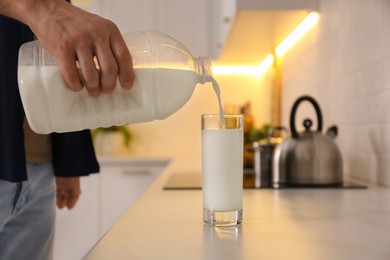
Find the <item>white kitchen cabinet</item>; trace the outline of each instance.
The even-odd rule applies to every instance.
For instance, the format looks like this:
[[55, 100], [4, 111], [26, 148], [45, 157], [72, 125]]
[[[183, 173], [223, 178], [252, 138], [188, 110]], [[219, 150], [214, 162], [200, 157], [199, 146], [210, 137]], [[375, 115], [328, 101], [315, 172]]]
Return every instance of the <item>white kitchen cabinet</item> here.
[[236, 12], [237, 0], [130, 0], [96, 0], [94, 5], [99, 14], [115, 22], [123, 34], [124, 33], [135, 30], [147, 30], [154, 29], [165, 33], [180, 41], [183, 45], [187, 47], [194, 56], [208, 56], [213, 59], [217, 59], [219, 56], [231, 27]]
[[54, 260], [77, 260], [82, 258], [93, 246], [99, 240], [99, 209], [100, 209], [98, 197], [99, 192], [98, 187], [100, 175], [95, 174], [88, 177], [81, 177], [80, 182], [82, 193], [78, 202], [75, 207], [71, 210], [64, 209], [60, 210], [57, 209], [56, 229], [54, 245]]
[[166, 165], [168, 161], [139, 161], [135, 162], [122, 160], [112, 161], [109, 160], [100, 162], [101, 169], [100, 188], [100, 225], [99, 236], [103, 236], [135, 202], [143, 193], [161, 172]]
[[82, 193], [78, 202], [74, 209], [70, 210], [65, 209], [57, 210], [56, 228], [56, 232], [54, 244], [54, 260], [77, 260], [82, 259], [85, 255], [101, 238], [111, 227], [136, 201], [154, 180], [162, 171], [167, 164], [168, 160], [159, 159], [155, 160], [139, 160], [124, 158], [104, 158], [99, 160], [100, 168], [100, 173], [91, 175], [87, 177], [81, 177], [81, 185]]
[[117, 25], [122, 34], [132, 31], [137, 30], [149, 30], [155, 28], [155, 7], [154, 0], [94, 0], [94, 5], [95, 9], [98, 14], [111, 20]]
[[210, 39], [210, 44], [209, 48], [211, 53], [215, 53], [216, 57], [218, 57], [223, 49], [223, 47], [226, 41], [235, 18], [237, 7], [237, 0], [210, 0], [211, 19], [214, 21], [211, 24], [210, 33], [209, 31]]
[[265, 10], [269, 11], [280, 10], [319, 10], [320, 4], [320, 0], [285, 0], [238, 0], [238, 8], [241, 10]]
[[171, 36], [183, 44], [195, 56], [210, 56], [209, 47], [210, 35], [209, 33], [210, 29], [209, 10], [209, 0], [188, 1], [186, 0], [155, 0], [156, 5], [158, 12], [156, 16], [156, 21], [155, 28], [160, 31], [165, 33]]

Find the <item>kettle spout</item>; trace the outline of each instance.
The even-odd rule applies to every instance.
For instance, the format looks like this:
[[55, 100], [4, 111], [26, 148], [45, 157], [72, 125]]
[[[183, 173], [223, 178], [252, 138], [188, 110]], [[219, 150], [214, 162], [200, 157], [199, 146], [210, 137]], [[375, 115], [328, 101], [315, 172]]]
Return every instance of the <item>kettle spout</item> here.
[[338, 133], [338, 127], [336, 125], [332, 125], [334, 126], [329, 127], [326, 132], [327, 133], [325, 134], [333, 139], [335, 139], [337, 137]]

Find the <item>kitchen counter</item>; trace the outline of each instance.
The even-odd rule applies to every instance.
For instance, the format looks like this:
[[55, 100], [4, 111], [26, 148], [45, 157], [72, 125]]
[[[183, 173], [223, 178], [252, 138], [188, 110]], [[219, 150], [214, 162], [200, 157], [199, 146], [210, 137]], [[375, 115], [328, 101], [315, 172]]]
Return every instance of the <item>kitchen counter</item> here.
[[172, 173], [183, 172], [183, 167], [174, 162], [165, 169], [163, 173], [91, 251], [85, 258], [89, 260], [114, 259], [242, 259], [248, 260], [255, 259], [275, 259], [279, 260], [288, 259], [310, 260], [317, 259], [331, 260], [366, 259], [390, 259], [390, 189], [375, 187], [364, 189], [322, 189], [244, 190], [244, 208], [243, 223], [237, 227], [215, 228], [204, 225], [202, 219], [202, 194], [200, 190], [163, 190], [164, 184]]

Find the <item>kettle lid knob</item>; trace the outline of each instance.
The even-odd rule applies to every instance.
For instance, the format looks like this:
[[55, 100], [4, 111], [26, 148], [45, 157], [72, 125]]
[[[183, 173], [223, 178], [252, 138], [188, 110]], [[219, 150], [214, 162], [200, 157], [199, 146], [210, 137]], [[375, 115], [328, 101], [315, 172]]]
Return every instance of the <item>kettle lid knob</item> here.
[[310, 119], [305, 119], [303, 123], [303, 125], [305, 129], [305, 131], [310, 131], [310, 129], [313, 124], [312, 120]]

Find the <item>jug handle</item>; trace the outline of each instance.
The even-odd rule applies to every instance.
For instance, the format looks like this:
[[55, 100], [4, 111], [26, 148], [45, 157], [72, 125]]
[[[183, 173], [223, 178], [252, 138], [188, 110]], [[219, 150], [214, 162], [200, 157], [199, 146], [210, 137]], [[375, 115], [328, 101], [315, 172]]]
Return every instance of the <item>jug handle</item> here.
[[315, 99], [310, 96], [303, 96], [299, 98], [298, 98], [294, 104], [291, 111], [290, 118], [290, 125], [291, 133], [293, 138], [298, 138], [299, 136], [295, 126], [295, 119], [296, 111], [298, 107], [301, 102], [306, 101], [310, 102], [314, 107], [316, 112], [318, 121], [317, 132], [321, 132], [322, 130], [322, 124], [323, 124], [321, 111], [319, 106]]

